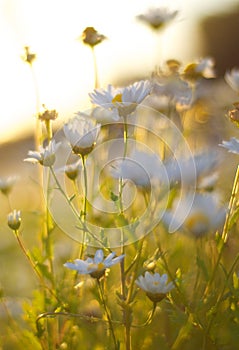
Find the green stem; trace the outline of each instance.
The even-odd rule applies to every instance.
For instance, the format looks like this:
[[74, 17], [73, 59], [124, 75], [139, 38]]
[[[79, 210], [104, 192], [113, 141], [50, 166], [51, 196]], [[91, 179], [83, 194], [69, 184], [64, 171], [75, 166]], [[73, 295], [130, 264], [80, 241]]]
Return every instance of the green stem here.
[[227, 275], [227, 277], [225, 283], [219, 296], [214, 307], [212, 308], [215, 310], [212, 315], [204, 334], [204, 340], [202, 350], [206, 350], [205, 345], [206, 347], [206, 341], [214, 320], [217, 314], [218, 308], [224, 297], [224, 293], [227, 287], [228, 283], [229, 280], [235, 268], [235, 267], [239, 260], [239, 253], [238, 253]]
[[48, 144], [49, 144], [52, 138], [53, 133], [52, 132], [52, 125], [51, 120], [45, 120], [45, 123], [47, 135]]
[[104, 297], [104, 293], [100, 282], [99, 279], [97, 279], [98, 289], [99, 290], [99, 294], [103, 307], [105, 311], [106, 315], [109, 325], [110, 330], [112, 335], [115, 350], [118, 350], [118, 346], [114, 331], [113, 323], [112, 322], [110, 313], [106, 304], [105, 298]]
[[111, 251], [111, 249], [110, 248], [106, 248], [98, 237], [94, 235], [94, 233], [90, 231], [82, 220], [82, 218], [77, 211], [71, 201], [66, 194], [57, 178], [57, 177], [52, 166], [51, 165], [50, 169], [57, 186], [57, 188], [63, 196], [64, 197], [73, 213], [80, 222], [82, 226], [80, 229], [88, 233], [91, 237], [97, 241], [102, 248], [107, 249], [110, 253]]
[[20, 247], [27, 259], [29, 263], [36, 275], [40, 281], [40, 282], [50, 293], [52, 295], [60, 302], [60, 301], [57, 296], [56, 296], [52, 290], [52, 289], [45, 285], [44, 279], [43, 278], [39, 272], [37, 268], [37, 264], [35, 264], [32, 260], [31, 256], [30, 255], [26, 249], [23, 242], [22, 241], [19, 235], [19, 234], [18, 230], [14, 230], [14, 234], [15, 234], [17, 240]]
[[218, 257], [216, 262], [210, 279], [207, 285], [204, 294], [205, 298], [207, 294], [211, 285], [212, 285], [214, 279], [221, 260], [224, 248], [227, 242], [230, 220], [232, 214], [234, 209], [236, 198], [238, 193], [239, 185], [239, 167], [238, 165], [235, 176], [231, 195], [228, 207], [228, 209], [223, 229], [221, 239], [221, 245], [219, 249], [219, 252]]
[[36, 104], [36, 119], [35, 138], [35, 142], [36, 150], [38, 150], [40, 145], [41, 145], [42, 138], [41, 123], [39, 119], [40, 103], [40, 97], [38, 85], [37, 79], [32, 64], [30, 64], [30, 65], [32, 76], [33, 83], [35, 92]]
[[[87, 171], [85, 161], [85, 156], [81, 155], [83, 171], [84, 181], [84, 191], [83, 204], [82, 221], [84, 223], [85, 223], [87, 211], [87, 196], [88, 192], [87, 175]], [[81, 244], [80, 258], [84, 257], [83, 256], [84, 248], [85, 246], [86, 232], [83, 228], [82, 246]]]

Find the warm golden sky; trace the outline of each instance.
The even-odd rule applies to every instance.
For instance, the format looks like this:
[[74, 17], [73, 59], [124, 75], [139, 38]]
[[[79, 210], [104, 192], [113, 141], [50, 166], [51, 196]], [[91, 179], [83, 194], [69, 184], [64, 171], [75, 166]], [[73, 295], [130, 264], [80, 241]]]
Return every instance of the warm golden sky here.
[[174, 58], [185, 60], [196, 58], [197, 50], [193, 46], [197, 33], [196, 21], [198, 17], [220, 10], [219, 6], [227, 8], [230, 3], [237, 4], [238, 0], [174, 0], [166, 2], [173, 9], [179, 9], [180, 13], [175, 22], [168, 27], [163, 37], [152, 35], [149, 29], [135, 19], [136, 15], [145, 12], [150, 5], [159, 6], [163, 1], [133, 0], [123, 0], [119, 1], [109, 0], [10, 0], [0, 0], [0, 45], [1, 49], [0, 64], [0, 87], [1, 97], [0, 120], [0, 142], [19, 135], [22, 130], [29, 130], [34, 127], [35, 97], [31, 68], [20, 59], [24, 46], [29, 45], [37, 55], [37, 60], [34, 65], [34, 72], [39, 89], [40, 101], [50, 109], [57, 109], [62, 120], [67, 119], [75, 112], [86, 109], [88, 105], [88, 94], [93, 88], [93, 77], [92, 58], [90, 49], [77, 40], [86, 26], [93, 26], [101, 33], [107, 36], [108, 40], [95, 48], [98, 61], [100, 82], [102, 86], [115, 81], [119, 75], [148, 76], [161, 59]]

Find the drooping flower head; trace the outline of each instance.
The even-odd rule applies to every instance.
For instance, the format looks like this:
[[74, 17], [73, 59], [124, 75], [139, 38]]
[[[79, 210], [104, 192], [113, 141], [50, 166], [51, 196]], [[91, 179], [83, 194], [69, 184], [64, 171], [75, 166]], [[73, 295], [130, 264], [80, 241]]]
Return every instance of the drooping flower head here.
[[93, 149], [95, 145], [100, 129], [100, 125], [93, 120], [88, 118], [85, 118], [79, 115], [74, 116], [69, 122], [64, 125], [64, 133], [68, 141], [71, 145], [72, 149], [74, 153], [79, 155], [84, 156], [90, 153]]
[[153, 8], [149, 8], [147, 12], [145, 14], [141, 14], [135, 17], [139, 20], [150, 26], [151, 29], [156, 30], [160, 30], [177, 16], [178, 12], [177, 10], [172, 10], [165, 6], [164, 7], [162, 6], [163, 7]]
[[85, 260], [77, 259], [72, 262], [68, 262], [64, 264], [64, 266], [70, 269], [75, 270], [80, 274], [86, 275], [87, 274], [94, 278], [99, 279], [103, 276], [104, 276], [106, 269], [120, 262], [124, 257], [124, 255], [121, 255], [117, 257], [115, 257], [115, 252], [110, 253], [104, 260], [104, 255], [103, 250], [100, 249], [96, 251], [94, 258], [88, 258]]
[[29, 151], [28, 153], [28, 157], [23, 161], [26, 161], [34, 163], [38, 163], [42, 165], [47, 167], [51, 167], [55, 162], [56, 158], [56, 152], [59, 147], [61, 143], [56, 143], [55, 140], [53, 140], [45, 147], [40, 146], [40, 150], [38, 151]]
[[155, 303], [160, 301], [166, 297], [167, 293], [169, 293], [174, 287], [174, 286], [173, 282], [167, 283], [168, 279], [168, 278], [167, 274], [163, 274], [161, 277], [159, 273], [156, 273], [153, 274], [147, 271], [146, 271], [144, 277], [143, 275], [139, 276], [137, 280], [135, 282], [146, 294], [151, 301]]
[[151, 83], [147, 80], [142, 80], [126, 87], [122, 88], [115, 88], [109, 84], [106, 90], [102, 89], [96, 89], [91, 93], [89, 95], [92, 103], [103, 107], [107, 109], [116, 109], [120, 117], [125, 117], [134, 112], [138, 105], [150, 94], [151, 90]]
[[106, 39], [106, 36], [103, 35], [98, 33], [95, 29], [94, 27], [86, 27], [81, 36], [81, 38], [84, 44], [88, 45], [92, 47], [96, 46], [97, 45], [102, 42], [102, 41]]
[[79, 158], [75, 163], [68, 164], [63, 167], [64, 168], [58, 169], [64, 172], [67, 177], [71, 180], [75, 180], [79, 175], [79, 174], [82, 169], [82, 164], [80, 160]]
[[11, 176], [4, 178], [0, 178], [0, 190], [4, 195], [8, 195], [12, 189], [17, 180], [17, 176]]
[[31, 52], [31, 51], [29, 46], [25, 46], [24, 49], [24, 55], [22, 57], [23, 61], [29, 64], [29, 65], [33, 65], [32, 64], [36, 58], [36, 54]]

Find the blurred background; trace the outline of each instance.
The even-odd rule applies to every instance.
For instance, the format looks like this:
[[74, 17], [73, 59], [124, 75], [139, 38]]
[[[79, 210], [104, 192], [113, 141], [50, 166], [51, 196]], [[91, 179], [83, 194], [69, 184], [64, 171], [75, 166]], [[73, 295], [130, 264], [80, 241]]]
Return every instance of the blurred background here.
[[31, 134], [35, 122], [34, 117], [36, 106], [35, 87], [30, 67], [20, 58], [24, 53], [24, 46], [28, 46], [37, 56], [34, 66], [34, 78], [37, 83], [40, 103], [45, 104], [48, 109], [57, 109], [61, 121], [69, 118], [75, 112], [89, 107], [88, 94], [94, 87], [93, 62], [90, 48], [84, 45], [78, 38], [87, 26], [92, 26], [109, 38], [95, 48], [98, 65], [100, 85], [105, 87], [108, 83], [117, 84], [119, 77], [121, 82], [139, 77], [148, 77], [157, 66], [167, 59], [174, 58], [186, 63], [203, 56], [211, 56], [215, 58], [217, 74], [222, 76], [227, 68], [239, 65], [239, 53], [237, 36], [239, 25], [239, 0], [180, 0], [166, 1], [167, 7], [179, 10], [179, 14], [174, 22], [169, 25], [163, 33], [152, 33], [150, 29], [136, 19], [137, 14], [145, 13], [150, 6], [160, 6], [163, 1], [130, 0], [118, 2], [107, 0], [96, 1], [62, 0], [0, 0], [0, 45], [2, 53], [0, 59], [0, 86], [1, 96], [0, 123], [0, 143], [9, 142], [14, 139]]

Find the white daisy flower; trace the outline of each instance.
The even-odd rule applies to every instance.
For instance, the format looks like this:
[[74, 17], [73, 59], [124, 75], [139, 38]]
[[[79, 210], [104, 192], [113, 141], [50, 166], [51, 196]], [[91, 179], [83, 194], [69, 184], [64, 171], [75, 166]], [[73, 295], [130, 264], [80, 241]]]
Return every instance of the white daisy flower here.
[[166, 297], [166, 294], [170, 292], [174, 287], [174, 286], [173, 282], [167, 283], [168, 279], [168, 278], [167, 274], [163, 274], [161, 277], [159, 273], [156, 273], [152, 274], [147, 271], [146, 271], [144, 277], [143, 275], [139, 276], [135, 283], [145, 292], [149, 299], [155, 303], [160, 301]]
[[225, 219], [226, 209], [221, 204], [218, 196], [214, 194], [210, 193], [200, 194], [201, 193], [196, 193], [192, 201], [193, 193], [188, 193], [178, 200], [175, 200], [173, 204], [172, 210], [167, 210], [164, 214], [162, 220], [169, 228], [172, 224], [176, 229], [184, 231], [190, 233], [197, 238], [216, 230], [220, 229]]
[[91, 93], [89, 95], [92, 103], [98, 105], [107, 109], [116, 109], [118, 112], [118, 116], [125, 117], [134, 112], [138, 105], [150, 94], [151, 90], [151, 83], [145, 79], [140, 81], [126, 87], [122, 88], [115, 88], [109, 84], [106, 90], [100, 89], [96, 89]]
[[100, 249], [96, 251], [94, 258], [88, 258], [85, 260], [77, 259], [73, 261], [75, 262], [68, 262], [64, 264], [64, 266], [70, 269], [75, 270], [80, 274], [89, 274], [91, 277], [99, 279], [100, 278], [104, 275], [106, 269], [120, 262], [124, 257], [124, 255], [121, 255], [117, 257], [115, 257], [116, 253], [114, 252], [110, 253], [104, 260], [104, 255], [103, 251]]
[[88, 113], [78, 112], [78, 114], [76, 114], [85, 118], [92, 118], [102, 125], [105, 124], [110, 123], [114, 123], [115, 121], [119, 121], [120, 118], [119, 117], [117, 109], [107, 109], [100, 106], [94, 108]]
[[74, 180], [78, 177], [80, 172], [82, 169], [82, 163], [80, 159], [79, 159], [74, 163], [68, 164], [61, 168], [56, 171], [59, 172], [64, 172], [67, 177], [72, 180]]
[[230, 71], [227, 71], [225, 74], [225, 80], [232, 89], [238, 93], [239, 93], [239, 70], [238, 68], [234, 68]]
[[69, 122], [64, 125], [64, 133], [68, 141], [71, 145], [72, 149], [74, 153], [82, 156], [86, 155], [92, 151], [95, 145], [100, 129], [101, 125], [95, 122], [94, 120], [82, 117], [81, 115], [77, 115], [76, 117], [72, 118]]
[[26, 161], [34, 163], [39, 163], [44, 166], [48, 167], [52, 166], [55, 162], [56, 158], [56, 152], [59, 147], [61, 143], [55, 143], [55, 140], [52, 140], [45, 148], [41, 146], [39, 152], [35, 151], [29, 151], [28, 153], [28, 157], [23, 161]]
[[4, 178], [0, 178], [0, 190], [3, 194], [8, 195], [9, 193], [12, 189], [12, 188], [16, 182], [18, 178], [17, 176], [11, 176]]
[[154, 154], [150, 154], [142, 151], [135, 150], [129, 157], [123, 160], [116, 162], [116, 166], [112, 167], [111, 175], [116, 178], [121, 178], [131, 180], [135, 185], [140, 187], [149, 188], [151, 183], [152, 179], [156, 178], [157, 174], [160, 167], [160, 161], [158, 157]]
[[156, 8], [149, 8], [147, 12], [145, 14], [141, 14], [135, 17], [139, 20], [145, 23], [151, 27], [152, 29], [157, 30], [162, 29], [165, 25], [171, 21], [177, 16], [178, 12], [177, 10], [172, 10], [167, 7], [160, 7]]
[[[184, 185], [191, 185], [195, 183], [201, 178], [206, 175], [207, 175], [212, 171], [214, 171], [219, 162], [218, 156], [215, 152], [211, 152], [206, 154], [204, 153], [195, 155], [189, 158], [179, 158], [181, 157], [170, 159], [164, 163], [164, 167], [167, 174], [169, 183], [173, 185], [174, 184], [178, 184], [182, 183]], [[161, 176], [161, 172], [159, 172], [159, 177]]]
[[210, 78], [215, 78], [215, 72], [214, 67], [215, 63], [213, 59], [210, 57], [204, 57], [206, 58], [202, 58], [195, 62], [191, 63], [188, 64], [185, 68], [183, 74], [183, 76], [186, 80], [193, 81], [203, 78], [209, 79]]
[[221, 145], [220, 143], [219, 146], [221, 146], [225, 148], [230, 152], [232, 153], [239, 154], [239, 140], [237, 138], [233, 137], [228, 141], [223, 141]]

